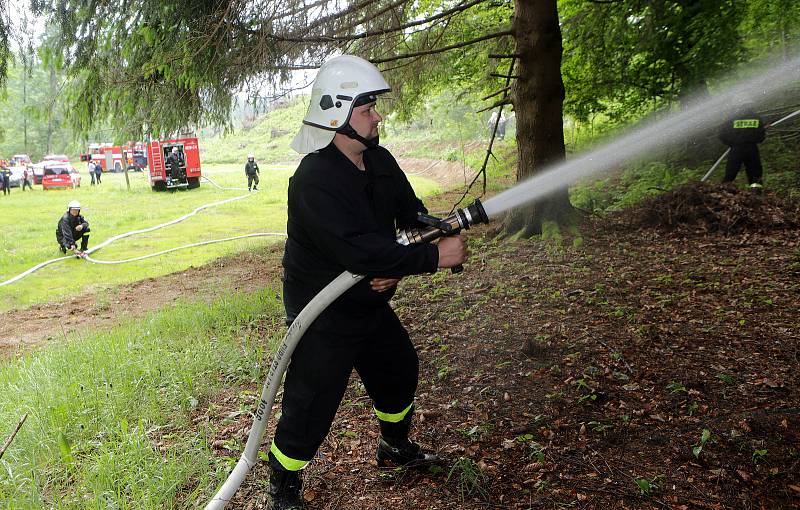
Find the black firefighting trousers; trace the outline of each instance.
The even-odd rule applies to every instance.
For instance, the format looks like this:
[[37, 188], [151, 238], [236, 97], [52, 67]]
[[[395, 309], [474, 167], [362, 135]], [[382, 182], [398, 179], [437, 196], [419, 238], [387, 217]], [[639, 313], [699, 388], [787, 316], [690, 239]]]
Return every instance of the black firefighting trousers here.
[[293, 471], [303, 469], [312, 459], [328, 432], [345, 391], [353, 368], [357, 371], [371, 399], [384, 436], [400, 436], [407, 434], [413, 412], [413, 401], [417, 386], [419, 366], [417, 354], [406, 331], [389, 305], [375, 310], [377, 321], [369, 320], [370, 327], [360, 335], [344, 335], [326, 325], [325, 331], [311, 328], [304, 334], [292, 356], [285, 380], [281, 415], [270, 452], [270, 464], [275, 468]]
[[254, 184], [256, 188], [257, 187], [259, 183], [259, 178], [258, 174], [247, 174], [248, 184], [248, 189], [252, 189], [251, 188]]
[[[80, 251], [86, 251], [88, 247], [90, 228], [88, 228], [80, 232], [73, 230], [73, 235], [74, 243], [77, 247], [78, 240], [82, 241], [81, 242], [80, 247]], [[59, 245], [62, 253], [66, 253], [70, 246], [64, 246], [59, 240]]]
[[757, 144], [745, 144], [731, 146], [731, 151], [728, 157], [725, 176], [722, 182], [730, 182], [734, 181], [743, 163], [744, 164], [748, 179], [749, 184], [762, 183], [763, 170]]

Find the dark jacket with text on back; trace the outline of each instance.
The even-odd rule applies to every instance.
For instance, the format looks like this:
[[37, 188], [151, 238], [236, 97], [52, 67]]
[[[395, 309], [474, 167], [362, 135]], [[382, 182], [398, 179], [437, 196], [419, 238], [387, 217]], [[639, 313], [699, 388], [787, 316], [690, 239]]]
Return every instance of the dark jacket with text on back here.
[[727, 120], [720, 131], [719, 138], [723, 143], [731, 147], [746, 145], [754, 145], [763, 142], [765, 138], [765, 126], [762, 118], [751, 109], [744, 109], [731, 118]]

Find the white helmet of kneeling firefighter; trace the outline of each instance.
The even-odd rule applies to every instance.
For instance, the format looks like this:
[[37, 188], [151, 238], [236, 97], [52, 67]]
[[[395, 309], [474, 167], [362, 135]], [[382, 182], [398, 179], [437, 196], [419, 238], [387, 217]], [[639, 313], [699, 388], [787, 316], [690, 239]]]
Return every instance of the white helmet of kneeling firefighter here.
[[313, 84], [309, 107], [300, 130], [291, 143], [291, 147], [299, 153], [306, 154], [319, 150], [330, 144], [337, 132], [362, 143], [367, 147], [376, 147], [379, 142], [378, 137], [367, 139], [358, 134], [348, 123], [355, 107], [376, 101], [378, 95], [390, 91], [391, 88], [375, 65], [359, 57], [351, 55], [342, 55], [327, 60], [320, 69]]

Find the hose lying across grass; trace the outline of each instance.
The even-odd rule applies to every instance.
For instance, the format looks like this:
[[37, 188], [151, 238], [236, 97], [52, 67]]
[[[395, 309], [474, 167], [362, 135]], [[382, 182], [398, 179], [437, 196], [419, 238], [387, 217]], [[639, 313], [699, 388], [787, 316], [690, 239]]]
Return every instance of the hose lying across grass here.
[[[102, 264], [121, 264], [146, 259], [175, 251], [203, 245], [224, 242], [250, 237], [277, 236], [285, 237], [285, 233], [256, 233], [190, 244], [166, 250], [156, 253], [119, 261], [102, 261], [89, 257], [89, 255], [116, 241], [135, 235], [154, 231], [183, 221], [197, 214], [202, 210], [250, 197], [251, 193], [221, 201], [203, 205], [196, 208], [192, 211], [176, 219], [158, 225], [113, 236], [102, 243], [86, 251], [86, 260], [93, 263]], [[42, 268], [54, 263], [73, 258], [73, 254], [43, 262], [8, 280], [0, 282], [0, 287], [16, 282]]]
[[244, 238], [255, 237], [263, 237], [267, 236], [276, 237], [286, 237], [286, 234], [282, 233], [252, 233], [243, 235], [214, 240], [199, 242], [168, 249], [160, 252], [150, 254], [123, 260], [111, 261], [98, 260], [88, 256], [88, 254], [84, 259], [93, 263], [110, 265], [128, 263], [142, 260], [162, 255], [168, 253], [184, 249], [211, 244], [225, 242]]

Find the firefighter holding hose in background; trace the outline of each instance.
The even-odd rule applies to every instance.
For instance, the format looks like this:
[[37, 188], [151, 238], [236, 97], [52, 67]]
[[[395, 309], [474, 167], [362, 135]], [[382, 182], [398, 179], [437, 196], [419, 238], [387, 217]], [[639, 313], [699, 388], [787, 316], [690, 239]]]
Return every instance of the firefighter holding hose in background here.
[[[88, 221], [80, 214], [81, 206], [78, 201], [74, 200], [68, 203], [68, 210], [59, 220], [56, 230], [56, 238], [62, 253], [66, 254], [67, 250], [71, 250], [78, 258], [85, 258], [85, 252], [88, 248], [89, 234], [90, 230]], [[79, 239], [81, 243], [79, 250], [76, 243]]]
[[345, 55], [329, 59], [320, 69], [313, 86], [310, 106], [291, 147], [305, 155], [289, 184], [287, 239], [284, 256], [284, 301], [288, 322], [292, 322], [308, 302], [324, 287], [345, 270], [367, 276], [337, 299], [311, 324], [294, 351], [285, 380], [281, 415], [269, 455], [271, 473], [269, 490], [276, 510], [302, 509], [302, 470], [309, 464], [329, 430], [352, 371], [355, 367], [373, 403], [381, 434], [377, 447], [377, 463], [421, 468], [441, 461], [437, 455], [425, 452], [409, 438], [418, 378], [418, 358], [409, 336], [389, 304], [401, 277], [459, 266], [467, 257], [464, 240], [459, 236], [443, 238], [438, 244], [399, 245], [396, 241], [396, 229], [417, 226], [417, 212], [427, 212], [391, 154], [379, 145], [378, 126], [382, 119], [375, 106], [378, 95], [391, 89], [375, 66], [359, 57]]
[[758, 144], [765, 140], [765, 126], [763, 120], [755, 111], [753, 107], [742, 100], [741, 105], [735, 115], [726, 121], [719, 133], [719, 137], [722, 142], [730, 147], [723, 183], [734, 181], [742, 165], [744, 164], [751, 190], [760, 193], [763, 189], [762, 177], [763, 169], [758, 148]]

